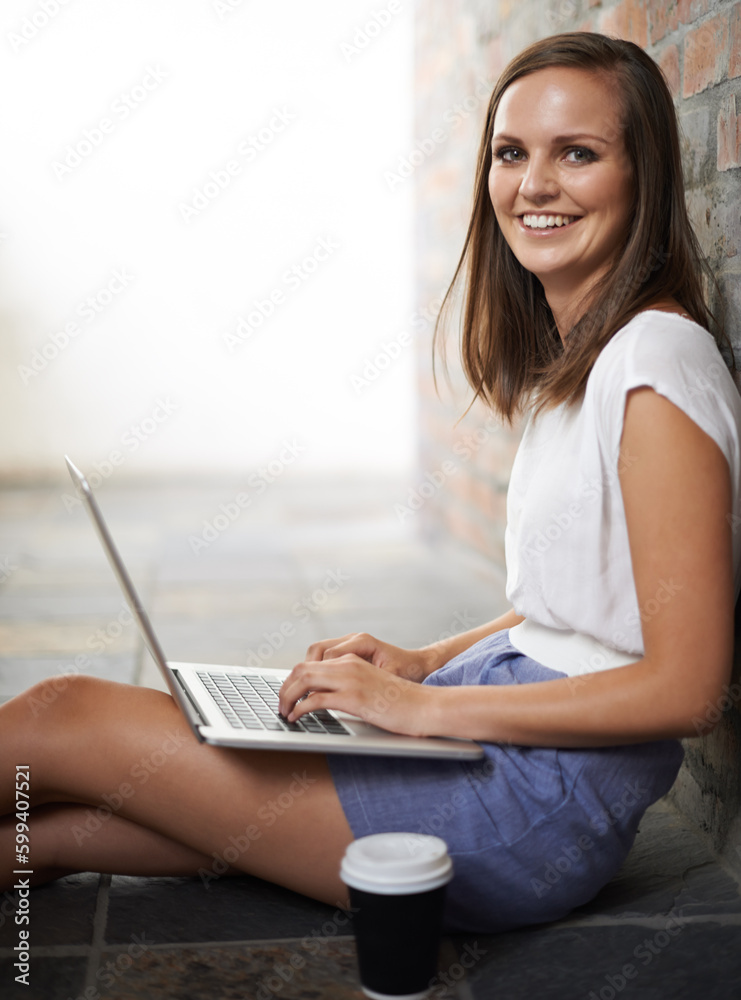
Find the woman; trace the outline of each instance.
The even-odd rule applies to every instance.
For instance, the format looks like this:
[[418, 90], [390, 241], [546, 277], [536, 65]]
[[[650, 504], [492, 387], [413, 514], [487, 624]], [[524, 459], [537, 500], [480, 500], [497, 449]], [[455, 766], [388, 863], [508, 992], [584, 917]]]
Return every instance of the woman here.
[[[485, 743], [486, 764], [228, 750], [196, 744], [168, 695], [77, 676], [38, 719], [23, 694], [0, 708], [0, 759], [30, 765], [34, 872], [37, 882], [80, 870], [167, 876], [209, 871], [230, 845], [241, 844], [234, 867], [334, 904], [347, 898], [338, 874], [341, 856], [353, 837], [386, 830], [434, 831], [446, 839], [456, 867], [447, 912], [448, 927], [487, 932], [557, 918], [591, 898], [622, 864], [644, 810], [671, 787], [683, 755], [677, 738], [694, 735], [729, 681], [740, 551], [729, 527], [739, 508], [741, 402], [712, 337], [685, 208], [673, 104], [657, 67], [633, 44], [582, 33], [556, 36], [532, 46], [507, 67], [492, 96], [480, 152], [472, 220], [456, 279], [466, 276], [462, 355], [473, 391], [507, 419], [523, 408], [532, 412], [510, 481], [507, 540], [509, 612], [494, 622], [420, 650], [400, 650], [362, 633], [315, 644], [281, 691], [281, 709], [290, 720], [323, 706], [347, 710], [401, 733], [469, 736]], [[167, 737], [179, 747], [131, 796], [121, 790], [134, 763], [158, 749]], [[257, 810], [297, 780], [305, 791], [266, 831]], [[92, 835], [81, 835], [88, 808], [115, 800], [114, 814]], [[14, 823], [5, 819], [0, 840], [5, 872], [11, 871]], [[13, 809], [12, 782], [4, 780], [0, 813]]]

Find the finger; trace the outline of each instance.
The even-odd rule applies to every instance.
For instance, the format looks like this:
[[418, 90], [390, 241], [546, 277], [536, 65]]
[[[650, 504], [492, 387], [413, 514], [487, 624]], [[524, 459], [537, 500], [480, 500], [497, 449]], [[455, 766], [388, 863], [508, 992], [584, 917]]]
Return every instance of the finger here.
[[328, 650], [350, 638], [351, 634], [340, 637], [323, 640], [311, 644], [308, 648], [306, 658], [306, 662], [313, 662], [320, 661], [324, 658], [327, 651]]
[[374, 657], [380, 650], [382, 644], [374, 637], [366, 633], [355, 633], [344, 637], [336, 642], [333, 646], [325, 651], [323, 658], [325, 660], [334, 658], [349, 654], [353, 654], [369, 662], [374, 662]]
[[327, 683], [331, 675], [327, 667], [321, 668], [319, 661], [298, 664], [284, 682], [279, 692], [279, 711], [286, 717], [301, 699], [305, 698], [310, 693], [317, 690], [329, 690]]
[[347, 705], [356, 701], [363, 689], [363, 679], [369, 669], [374, 670], [367, 662], [354, 655], [349, 655], [338, 661], [304, 663], [295, 668], [291, 676], [286, 680], [279, 696], [280, 712], [287, 718], [293, 719], [317, 706], [317, 696], [321, 698], [321, 707], [331, 707], [352, 711]]
[[299, 719], [304, 715], [321, 709], [333, 707], [337, 709], [336, 696], [336, 692], [323, 690], [324, 691], [312, 691], [296, 703], [285, 716], [288, 721], [293, 722]]

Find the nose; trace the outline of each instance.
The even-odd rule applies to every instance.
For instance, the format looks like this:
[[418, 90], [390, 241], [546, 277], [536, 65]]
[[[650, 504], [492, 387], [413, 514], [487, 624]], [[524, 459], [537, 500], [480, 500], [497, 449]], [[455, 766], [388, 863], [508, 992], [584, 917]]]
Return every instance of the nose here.
[[533, 154], [528, 161], [526, 170], [521, 180], [520, 192], [525, 198], [534, 204], [540, 206], [545, 204], [557, 197], [560, 191], [557, 179], [554, 172], [553, 167], [548, 157]]

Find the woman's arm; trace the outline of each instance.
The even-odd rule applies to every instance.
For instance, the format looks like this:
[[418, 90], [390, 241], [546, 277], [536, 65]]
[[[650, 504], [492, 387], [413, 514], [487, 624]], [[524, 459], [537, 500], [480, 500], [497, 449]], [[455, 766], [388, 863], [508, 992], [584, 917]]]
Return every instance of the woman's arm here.
[[[629, 666], [541, 684], [493, 690], [478, 708], [462, 689], [453, 690], [446, 710], [467, 715], [470, 736], [528, 744], [585, 746], [697, 735], [699, 721], [707, 732], [718, 712], [711, 710], [722, 696], [722, 685], [729, 681], [732, 657], [734, 592], [730, 525], [731, 487], [728, 465], [718, 446], [683, 412], [649, 388], [639, 388], [628, 395], [621, 447], [620, 477], [645, 648], [644, 659]], [[431, 728], [447, 729], [446, 723], [437, 721], [442, 705], [429, 704]], [[486, 718], [486, 708], [491, 708], [497, 721]]]
[[366, 633], [354, 633], [338, 638], [319, 641], [309, 646], [306, 662], [313, 662], [338, 658], [349, 654], [353, 654], [399, 677], [418, 682], [478, 641], [498, 631], [512, 627], [525, 619], [512, 610], [486, 624], [418, 649], [409, 650], [400, 648], [384, 642]]
[[[510, 687], [442, 687], [415, 685], [388, 674], [350, 654], [333, 661], [298, 665], [286, 683], [282, 702], [294, 719], [307, 710], [330, 706], [363, 716], [386, 728], [411, 734], [465, 736], [480, 740], [544, 746], [596, 746], [695, 735], [700, 721], [708, 731], [724, 684], [729, 680], [732, 654], [734, 596], [730, 524], [731, 488], [728, 464], [717, 445], [677, 407], [651, 389], [641, 388], [629, 393], [621, 445], [620, 476], [646, 655], [635, 664], [576, 677]], [[312, 692], [294, 709], [298, 697]]]

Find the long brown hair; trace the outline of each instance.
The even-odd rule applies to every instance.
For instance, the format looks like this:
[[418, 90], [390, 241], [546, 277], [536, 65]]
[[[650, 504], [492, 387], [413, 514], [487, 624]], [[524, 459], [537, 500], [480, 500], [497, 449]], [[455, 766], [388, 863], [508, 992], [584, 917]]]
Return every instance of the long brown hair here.
[[[537, 409], [579, 399], [598, 353], [627, 321], [652, 301], [672, 296], [694, 320], [724, 341], [722, 322], [710, 311], [702, 291], [703, 268], [714, 283], [687, 215], [676, 112], [661, 70], [636, 44], [584, 31], [554, 35], [533, 44], [514, 59], [502, 73], [491, 96], [477, 160], [472, 213], [460, 261], [445, 299], [435, 331], [436, 346], [458, 286], [463, 285], [464, 296], [461, 323], [461, 355], [464, 371], [474, 392], [510, 423], [537, 390]], [[516, 79], [550, 67], [566, 67], [609, 73], [616, 83], [622, 112], [621, 130], [632, 169], [635, 194], [631, 227], [611, 269], [590, 289], [588, 305], [562, 344], [540, 281], [518, 263], [498, 225], [488, 193], [493, 123], [502, 95]]]

